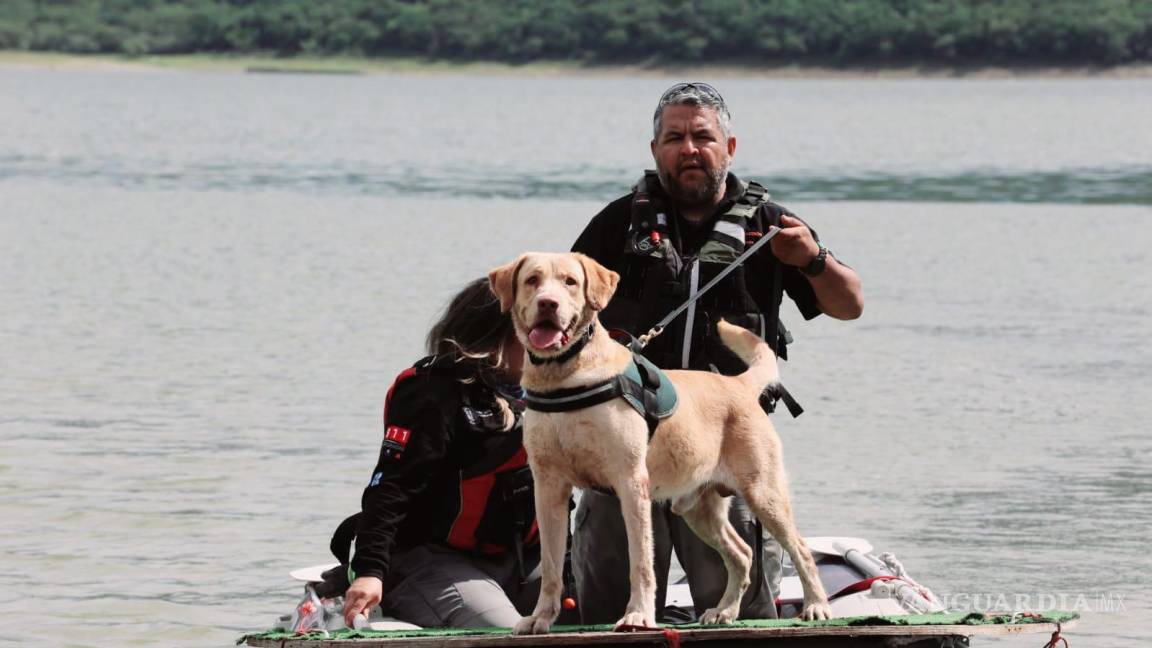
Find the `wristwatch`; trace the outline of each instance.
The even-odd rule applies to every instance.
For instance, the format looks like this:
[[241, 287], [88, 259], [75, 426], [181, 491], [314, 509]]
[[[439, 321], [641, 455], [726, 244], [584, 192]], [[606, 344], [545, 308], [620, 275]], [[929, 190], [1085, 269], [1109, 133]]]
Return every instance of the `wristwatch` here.
[[815, 277], [822, 273], [826, 267], [826, 262], [829, 251], [823, 244], [818, 243], [819, 247], [819, 253], [805, 266], [798, 269], [808, 277]]

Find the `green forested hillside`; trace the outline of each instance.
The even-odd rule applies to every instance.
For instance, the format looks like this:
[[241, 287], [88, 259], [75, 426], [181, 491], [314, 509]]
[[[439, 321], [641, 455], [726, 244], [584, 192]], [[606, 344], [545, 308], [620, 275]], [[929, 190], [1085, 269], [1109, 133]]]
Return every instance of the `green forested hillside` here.
[[435, 59], [480, 59], [500, 61], [573, 60], [601, 63], [628, 62], [710, 62], [850, 64], [901, 63], [980, 64], [1109, 64], [1152, 60], [1152, 0], [677, 0], [658, 2], [651, 0], [186, 0], [0, 0], [0, 49], [56, 51], [82, 53], [163, 54], [202, 52], [429, 57]]

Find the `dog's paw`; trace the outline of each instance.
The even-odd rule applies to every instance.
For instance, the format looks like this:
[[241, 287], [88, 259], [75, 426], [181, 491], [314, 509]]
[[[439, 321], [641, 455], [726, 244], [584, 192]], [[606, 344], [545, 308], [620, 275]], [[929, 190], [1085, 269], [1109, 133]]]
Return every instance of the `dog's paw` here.
[[701, 625], [724, 625], [731, 624], [736, 618], [739, 609], [731, 609], [711, 608], [704, 612], [699, 621]]
[[522, 618], [514, 627], [513, 634], [518, 635], [547, 634], [550, 631], [551, 621], [542, 616], [533, 615]]
[[642, 612], [626, 612], [624, 616], [615, 624], [615, 629], [619, 629], [629, 627], [636, 627], [653, 628], [657, 627], [654, 621], [654, 614], [646, 614]]
[[805, 605], [801, 613], [801, 618], [806, 621], [817, 620], [824, 620], [832, 618], [832, 612], [830, 606], [827, 601], [819, 601]]

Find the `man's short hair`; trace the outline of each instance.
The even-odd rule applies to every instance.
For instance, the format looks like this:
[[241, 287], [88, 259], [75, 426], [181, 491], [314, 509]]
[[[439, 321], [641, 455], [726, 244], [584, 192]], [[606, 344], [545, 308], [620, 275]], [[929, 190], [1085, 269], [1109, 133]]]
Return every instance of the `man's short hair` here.
[[658, 139], [662, 123], [662, 115], [666, 107], [673, 105], [689, 105], [710, 108], [716, 111], [720, 127], [725, 138], [731, 135], [731, 119], [729, 111], [723, 98], [715, 88], [707, 83], [690, 82], [677, 84], [665, 91], [658, 103], [653, 117], [654, 137]]

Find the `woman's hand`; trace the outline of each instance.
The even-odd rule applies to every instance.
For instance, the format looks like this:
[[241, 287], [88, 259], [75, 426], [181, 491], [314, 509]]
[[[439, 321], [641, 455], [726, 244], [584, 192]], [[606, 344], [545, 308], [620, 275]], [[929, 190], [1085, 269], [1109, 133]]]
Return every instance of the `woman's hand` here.
[[368, 576], [356, 578], [345, 593], [344, 612], [345, 625], [349, 628], [354, 628], [354, 618], [359, 614], [363, 613], [367, 617], [373, 608], [381, 602], [383, 591], [382, 582], [379, 578]]

